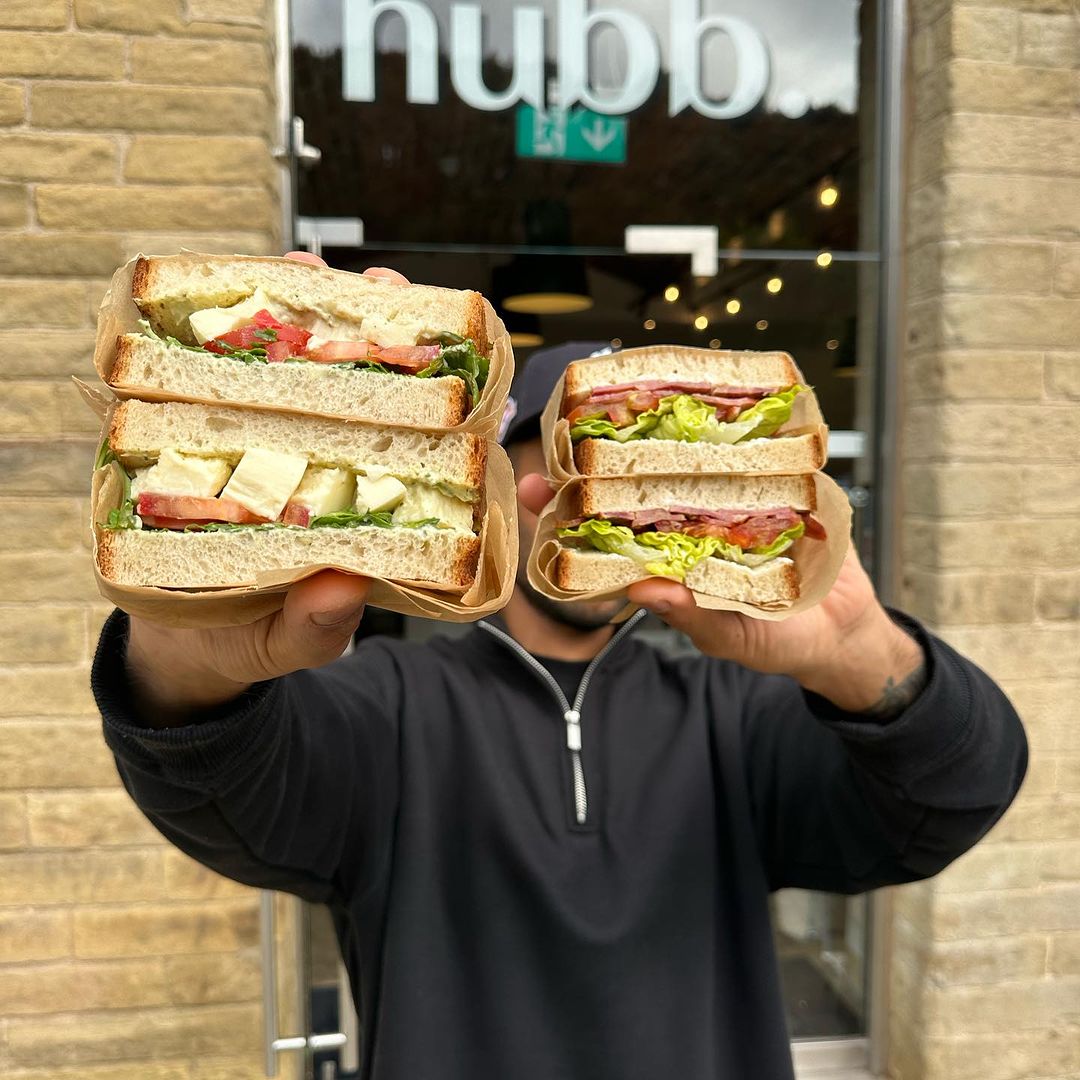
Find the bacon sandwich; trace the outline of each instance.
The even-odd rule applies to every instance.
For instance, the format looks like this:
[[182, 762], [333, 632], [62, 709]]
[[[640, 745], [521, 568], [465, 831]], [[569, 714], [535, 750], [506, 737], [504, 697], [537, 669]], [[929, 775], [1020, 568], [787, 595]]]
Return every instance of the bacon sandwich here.
[[125, 395], [291, 408], [304, 412], [385, 423], [444, 428], [462, 424], [485, 390], [496, 333], [493, 313], [479, 293], [419, 285], [401, 285], [379, 278], [318, 267], [295, 260], [186, 254], [137, 260], [132, 278], [132, 299], [143, 316], [139, 332], [120, 335], [106, 381]]
[[622, 588], [639, 579], [659, 574], [680, 581], [698, 593], [760, 606], [783, 607], [797, 600], [801, 590], [796, 558], [799, 545], [824, 541], [826, 532], [814, 516], [817, 505], [813, 475], [736, 476], [701, 474], [688, 476], [584, 478], [570, 486], [560, 507], [567, 516], [556, 523], [560, 547], [551, 569], [552, 584], [567, 592], [591, 592]]
[[566, 370], [560, 416], [567, 419], [576, 467], [582, 475], [623, 475], [633, 473], [739, 472], [770, 473], [814, 472], [825, 462], [824, 428], [818, 422], [800, 427], [791, 421], [800, 395], [810, 395], [791, 357], [787, 353], [723, 352], [666, 346], [654, 349], [642, 349], [571, 363]]
[[254, 585], [259, 574], [323, 563], [381, 579], [422, 583], [426, 586], [460, 591], [472, 583], [479, 555], [487, 442], [473, 433], [435, 433], [222, 406], [130, 400], [118, 403], [99, 456], [95, 501], [98, 569], [104, 578], [117, 584], [192, 589]]

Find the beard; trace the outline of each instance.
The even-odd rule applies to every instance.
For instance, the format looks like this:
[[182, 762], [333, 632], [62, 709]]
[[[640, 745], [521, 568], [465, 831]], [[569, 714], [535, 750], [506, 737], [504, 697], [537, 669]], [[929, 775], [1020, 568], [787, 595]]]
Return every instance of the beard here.
[[553, 620], [572, 629], [582, 631], [592, 631], [610, 623], [614, 616], [626, 605], [624, 600], [556, 601], [537, 591], [528, 581], [523, 568], [516, 576], [516, 585], [530, 605]]

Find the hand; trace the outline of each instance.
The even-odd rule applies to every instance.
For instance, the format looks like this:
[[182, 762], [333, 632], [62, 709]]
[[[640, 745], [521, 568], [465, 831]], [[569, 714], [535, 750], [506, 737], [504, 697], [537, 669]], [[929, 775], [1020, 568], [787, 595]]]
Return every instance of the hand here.
[[[321, 666], [341, 655], [359, 623], [370, 585], [366, 578], [326, 570], [288, 589], [283, 609], [246, 626], [205, 629], [175, 629], [132, 616], [127, 658], [138, 710], [151, 726], [168, 726], [190, 722], [195, 712], [228, 702], [253, 684], [301, 669]], [[402, 284], [408, 281], [396, 271], [376, 266], [364, 272]], [[288, 257], [326, 267], [323, 259], [306, 252], [290, 252]]]
[[[920, 646], [893, 622], [878, 600], [871, 583], [851, 546], [832, 590], [821, 603], [804, 612], [781, 621], [755, 619], [737, 612], [698, 608], [691, 591], [679, 583], [654, 577], [629, 586], [628, 599], [653, 612], [671, 626], [685, 633], [700, 651], [714, 657], [732, 660], [759, 672], [787, 674], [845, 710], [887, 716], [913, 698], [921, 687], [924, 659]], [[522, 478], [518, 495], [525, 506], [538, 513], [552, 496], [545, 478], [535, 474]]]

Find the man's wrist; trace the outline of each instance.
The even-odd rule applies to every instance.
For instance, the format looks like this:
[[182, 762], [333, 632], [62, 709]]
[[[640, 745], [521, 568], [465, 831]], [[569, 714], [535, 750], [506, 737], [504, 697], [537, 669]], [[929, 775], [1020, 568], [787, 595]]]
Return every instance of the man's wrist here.
[[926, 658], [923, 647], [890, 618], [879, 605], [873, 615], [839, 643], [824, 664], [797, 678], [803, 687], [825, 698], [844, 711], [861, 714], [882, 721], [895, 718], [914, 701], [926, 684], [928, 676]]

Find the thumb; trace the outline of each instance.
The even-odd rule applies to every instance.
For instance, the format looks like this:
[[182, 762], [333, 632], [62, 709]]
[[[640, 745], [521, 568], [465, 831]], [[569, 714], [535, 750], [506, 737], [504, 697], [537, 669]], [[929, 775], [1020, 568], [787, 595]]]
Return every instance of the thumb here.
[[660, 578], [652, 578], [631, 585], [627, 591], [631, 601], [645, 607], [674, 629], [687, 635], [701, 652], [714, 657], [741, 660], [746, 650], [746, 617], [737, 612], [699, 608], [690, 589], [678, 583]]
[[371, 583], [367, 578], [326, 570], [295, 585], [288, 591], [283, 609], [275, 616], [267, 637], [266, 647], [271, 665], [284, 672], [320, 666], [338, 657], [344, 650], [360, 622]]

